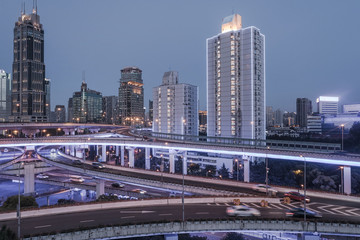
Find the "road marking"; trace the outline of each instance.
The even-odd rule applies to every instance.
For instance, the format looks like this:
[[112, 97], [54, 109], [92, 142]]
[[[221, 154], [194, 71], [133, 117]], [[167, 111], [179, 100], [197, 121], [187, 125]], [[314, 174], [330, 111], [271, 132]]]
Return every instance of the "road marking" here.
[[249, 205], [254, 207], [259, 208], [261, 206], [255, 203], [249, 203]]
[[229, 206], [229, 204], [227, 203], [224, 204], [227, 206]]
[[240, 204], [248, 207], [249, 207], [249, 205], [244, 203], [242, 203]]
[[171, 213], [166, 213], [162, 214], [157, 214], [160, 216], [170, 216], [174, 214]]
[[282, 204], [280, 205], [286, 209], [288, 209], [289, 210], [294, 208], [292, 207], [291, 207], [285, 204]]
[[348, 208], [345, 206], [341, 206], [336, 208], [330, 209], [344, 215], [350, 216], [351, 215], [344, 212], [338, 211], [341, 209]]
[[271, 204], [271, 207], [278, 209], [284, 209], [276, 204]]
[[360, 209], [354, 208], [352, 209], [345, 210], [346, 212], [352, 214], [356, 216], [360, 216], [360, 214], [356, 213], [353, 212], [358, 210]]
[[205, 204], [209, 206], [212, 204], [210, 203]]
[[120, 213], [143, 213], [141, 214], [146, 213], [153, 213], [156, 211], [120, 211]]
[[221, 204], [218, 203], [214, 203], [218, 206]]
[[283, 212], [269, 212], [269, 214], [283, 214]]
[[121, 219], [135, 218], [135, 216], [124, 216], [126, 217], [121, 217]]
[[201, 215], [209, 214], [209, 212], [197, 212], [194, 214]]
[[326, 205], [324, 206], [318, 207], [318, 209], [321, 209], [319, 210], [324, 211], [331, 214], [335, 214], [337, 213], [331, 212], [331, 211], [324, 208], [328, 207], [331, 207], [335, 205]]
[[84, 221], [80, 221], [80, 223], [84, 223], [96, 221], [94, 220], [82, 220]]
[[44, 228], [52, 226], [50, 225], [41, 225], [43, 226], [39, 226], [33, 227], [37, 229], [40, 228]]

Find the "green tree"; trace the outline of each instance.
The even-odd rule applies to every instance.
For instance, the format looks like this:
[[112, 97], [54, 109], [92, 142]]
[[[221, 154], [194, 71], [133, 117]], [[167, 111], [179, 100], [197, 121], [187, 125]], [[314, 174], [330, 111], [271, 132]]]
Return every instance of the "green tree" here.
[[[32, 196], [20, 196], [20, 202], [21, 208], [32, 207], [38, 207], [38, 205], [34, 197]], [[14, 195], [7, 198], [2, 207], [6, 209], [15, 209], [17, 208], [18, 200], [18, 195]]]
[[198, 175], [200, 171], [200, 166], [199, 164], [191, 163], [188, 168], [189, 172], [188, 170], [189, 174], [194, 175]]
[[218, 171], [219, 175], [221, 175], [222, 178], [227, 179], [229, 178], [229, 169], [226, 168], [224, 162], [223, 165]]
[[4, 224], [1, 228], [0, 233], [0, 239], [3, 240], [12, 240], [19, 239], [15, 236], [17, 235], [9, 228], [5, 225]]
[[348, 138], [346, 142], [346, 144], [344, 144], [345, 149], [346, 149], [349, 151], [357, 153], [360, 153], [360, 122], [355, 122], [351, 128], [349, 132]]

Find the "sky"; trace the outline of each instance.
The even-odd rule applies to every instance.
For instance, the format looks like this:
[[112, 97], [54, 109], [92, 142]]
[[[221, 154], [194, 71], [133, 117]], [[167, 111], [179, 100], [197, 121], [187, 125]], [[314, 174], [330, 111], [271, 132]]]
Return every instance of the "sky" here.
[[[148, 100], [152, 98], [152, 88], [161, 84], [164, 72], [171, 70], [179, 72], [179, 81], [199, 86], [199, 108], [206, 111], [206, 39], [220, 33], [222, 18], [235, 13], [241, 14], [243, 27], [256, 26], [266, 36], [266, 105], [274, 108], [289, 111], [296, 111], [296, 97], [306, 97], [313, 101], [314, 108], [317, 96], [340, 96], [340, 104], [349, 104], [360, 103], [360, 80], [358, 76], [360, 59], [360, 13], [360, 0], [337, 1], [329, 0], [218, 0], [84, 0], [38, 0], [38, 13], [45, 32], [45, 53], [46, 77], [51, 79], [51, 109], [57, 105], [66, 105], [73, 92], [80, 90], [83, 70], [89, 88], [100, 92], [105, 96], [118, 95], [119, 82], [121, 69], [128, 66], [136, 66], [143, 70], [143, 75], [145, 98], [144, 104], [148, 110]], [[26, 2], [26, 12], [31, 13], [33, 0], [0, 0], [0, 68], [8, 72], [12, 72], [13, 27], [20, 14], [22, 1]]]

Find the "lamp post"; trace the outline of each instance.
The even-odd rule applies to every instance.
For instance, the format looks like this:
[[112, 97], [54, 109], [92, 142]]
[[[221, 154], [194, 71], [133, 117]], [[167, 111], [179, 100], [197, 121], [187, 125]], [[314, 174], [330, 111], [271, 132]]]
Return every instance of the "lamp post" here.
[[239, 181], [239, 168], [238, 170], [239, 164], [238, 163], [238, 159], [236, 158], [235, 160], [237, 168], [237, 181]]
[[341, 174], [341, 194], [344, 194], [344, 186], [343, 183], [344, 185], [343, 181], [344, 179], [343, 178], [343, 174], [344, 166], [340, 166]]
[[[266, 157], [265, 161], [266, 165], [266, 195], [268, 198], [268, 174], [269, 170], [268, 166], [268, 162], [267, 151], [266, 153]], [[267, 146], [267, 150], [269, 150], [269, 148], [271, 147]]]
[[299, 156], [302, 157], [304, 160], [304, 223], [305, 229], [307, 229], [306, 226], [306, 158], [302, 155]]
[[344, 124], [339, 125], [341, 126], [342, 132], [342, 140], [341, 149], [343, 152], [344, 148]]

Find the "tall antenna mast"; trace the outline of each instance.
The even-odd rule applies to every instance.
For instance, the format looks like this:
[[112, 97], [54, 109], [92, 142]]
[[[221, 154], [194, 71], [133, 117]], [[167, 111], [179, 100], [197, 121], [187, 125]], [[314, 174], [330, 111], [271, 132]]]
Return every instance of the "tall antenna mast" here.
[[84, 84], [85, 82], [85, 71], [83, 69], [82, 74], [82, 80]]

